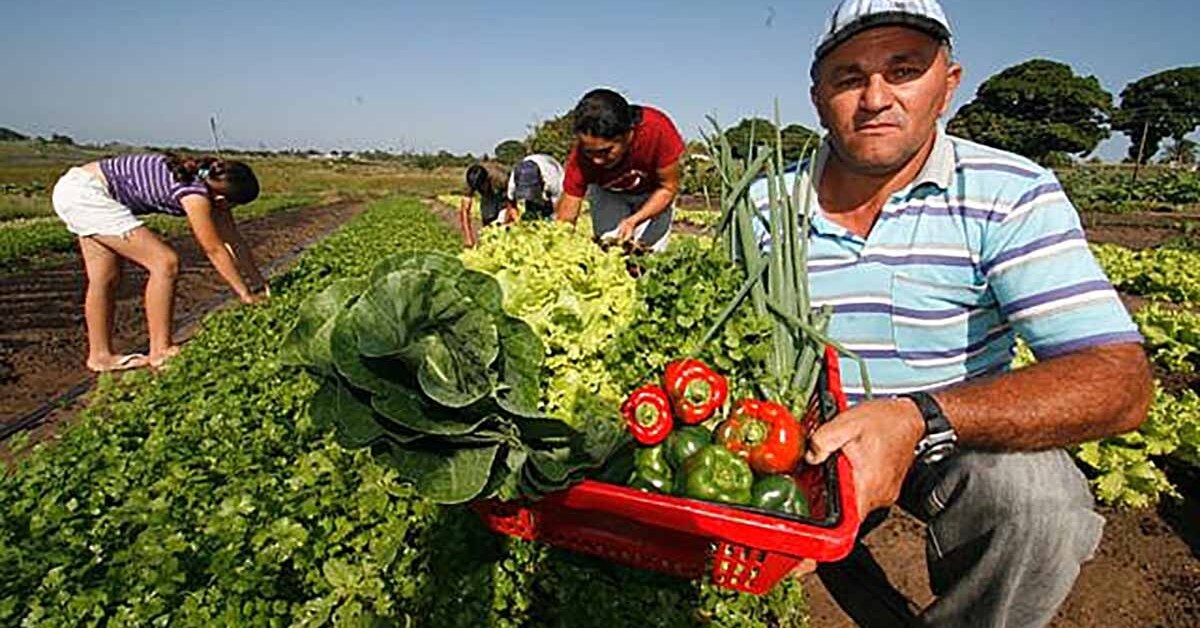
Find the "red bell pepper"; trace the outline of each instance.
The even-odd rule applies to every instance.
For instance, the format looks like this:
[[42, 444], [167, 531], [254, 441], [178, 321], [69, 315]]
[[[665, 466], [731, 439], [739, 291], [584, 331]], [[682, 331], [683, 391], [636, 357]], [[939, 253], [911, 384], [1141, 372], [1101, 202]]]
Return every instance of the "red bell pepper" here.
[[715, 434], [716, 442], [746, 459], [755, 471], [766, 474], [789, 473], [794, 470], [803, 452], [805, 435], [802, 427], [785, 407], [777, 403], [754, 400], [744, 400], [738, 403], [731, 416], [716, 427]]
[[630, 432], [639, 443], [650, 446], [657, 445], [666, 439], [674, 424], [671, 414], [670, 401], [666, 392], [659, 385], [647, 384], [633, 391], [622, 405], [621, 410]]
[[694, 424], [702, 422], [710, 417], [723, 406], [728, 396], [728, 384], [725, 378], [697, 359], [688, 358], [667, 364], [665, 371], [666, 389], [670, 397], [677, 418], [685, 424]]

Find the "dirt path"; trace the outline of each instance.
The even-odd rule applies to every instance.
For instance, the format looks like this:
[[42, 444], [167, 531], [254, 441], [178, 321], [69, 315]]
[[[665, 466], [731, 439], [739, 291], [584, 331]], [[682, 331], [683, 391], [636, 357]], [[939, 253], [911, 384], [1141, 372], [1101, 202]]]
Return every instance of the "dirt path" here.
[[[86, 343], [82, 305], [86, 278], [77, 254], [72, 261], [30, 273], [3, 276], [0, 283], [0, 425], [12, 422], [80, 382], [88, 380], [90, 373], [85, 369]], [[362, 210], [358, 204], [338, 204], [276, 213], [239, 225], [261, 266], [294, 253], [315, 238], [329, 232]], [[203, 309], [230, 292], [190, 236], [184, 235], [170, 239], [183, 262], [176, 297], [176, 321], [184, 321], [202, 314]], [[114, 338], [116, 350], [126, 352], [144, 349], [146, 338], [142, 293], [146, 273], [132, 264], [126, 264], [126, 275], [118, 294]], [[177, 323], [177, 341], [186, 334]]]
[[1200, 230], [1200, 214], [1181, 212], [1158, 213], [1148, 212], [1138, 212], [1126, 214], [1108, 214], [1097, 212], [1084, 212], [1079, 215], [1090, 242], [1119, 244], [1132, 249], [1142, 249], [1158, 246], [1175, 239], [1188, 237]]

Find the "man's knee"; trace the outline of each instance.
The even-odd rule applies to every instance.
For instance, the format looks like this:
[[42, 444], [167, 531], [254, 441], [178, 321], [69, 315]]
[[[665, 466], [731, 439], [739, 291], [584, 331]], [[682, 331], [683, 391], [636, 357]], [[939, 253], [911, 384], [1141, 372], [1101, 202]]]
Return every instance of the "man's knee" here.
[[1104, 519], [1094, 512], [1094, 503], [1084, 477], [1063, 450], [1025, 453], [998, 453], [964, 452], [930, 495], [933, 510], [943, 512], [951, 520], [934, 524], [933, 528], [944, 545], [954, 545], [980, 533], [1000, 534], [1009, 543], [1039, 545], [1049, 558], [1058, 550], [1063, 552], [1062, 558], [1083, 561], [1090, 555], [1099, 539]]

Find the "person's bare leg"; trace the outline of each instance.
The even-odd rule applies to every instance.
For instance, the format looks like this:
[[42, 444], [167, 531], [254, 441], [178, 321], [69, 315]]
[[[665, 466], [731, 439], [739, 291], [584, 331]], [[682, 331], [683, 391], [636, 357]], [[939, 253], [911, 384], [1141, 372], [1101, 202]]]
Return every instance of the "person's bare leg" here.
[[95, 372], [144, 366], [144, 359], [137, 356], [115, 355], [112, 349], [112, 337], [115, 303], [115, 293], [121, 281], [122, 269], [121, 257], [90, 237], [81, 237], [79, 241], [87, 278], [85, 297], [85, 318], [88, 343], [87, 367]]
[[103, 244], [122, 256], [132, 260], [146, 269], [149, 275], [145, 290], [145, 308], [149, 335], [150, 363], [157, 366], [180, 350], [172, 341], [173, 321], [174, 289], [179, 270], [179, 259], [175, 251], [148, 228], [140, 227], [123, 237], [115, 236], [94, 236]]

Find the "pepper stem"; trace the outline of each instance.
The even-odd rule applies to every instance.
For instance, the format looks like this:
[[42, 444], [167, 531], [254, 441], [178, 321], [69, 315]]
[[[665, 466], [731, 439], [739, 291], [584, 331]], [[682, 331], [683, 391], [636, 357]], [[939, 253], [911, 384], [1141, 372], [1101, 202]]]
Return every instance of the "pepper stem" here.
[[688, 382], [685, 388], [684, 395], [688, 401], [694, 404], [701, 404], [706, 402], [710, 399], [712, 391], [709, 382], [699, 379]]
[[766, 440], [768, 433], [768, 429], [764, 422], [760, 420], [750, 420], [742, 427], [742, 439], [744, 443], [753, 446]]
[[656, 407], [650, 403], [641, 403], [636, 408], [635, 413], [635, 417], [639, 425], [643, 427], [651, 427], [658, 423], [660, 419], [660, 415]]

